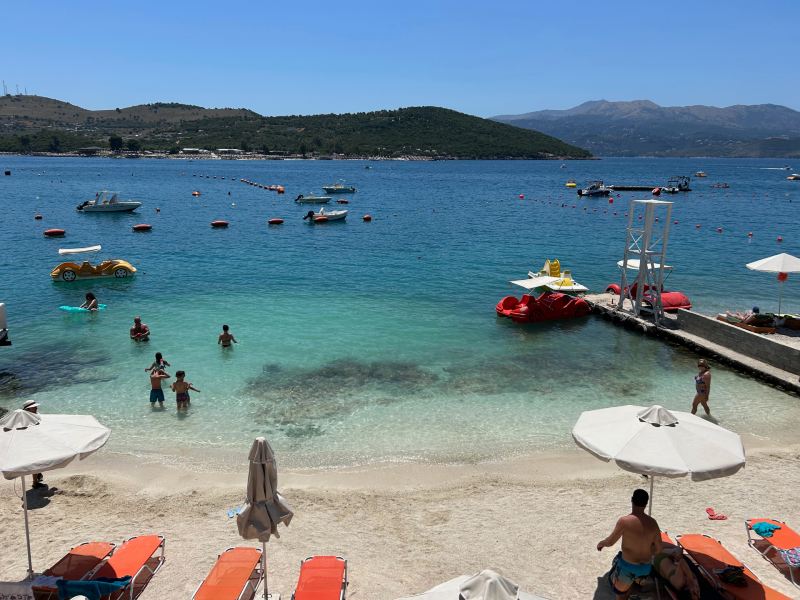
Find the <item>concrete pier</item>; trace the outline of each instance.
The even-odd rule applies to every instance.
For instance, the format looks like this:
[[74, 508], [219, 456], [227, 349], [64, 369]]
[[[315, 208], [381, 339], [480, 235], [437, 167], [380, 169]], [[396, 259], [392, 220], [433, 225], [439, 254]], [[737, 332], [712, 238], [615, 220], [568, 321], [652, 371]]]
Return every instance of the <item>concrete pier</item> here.
[[800, 369], [800, 349], [787, 345], [763, 335], [750, 332], [692, 311], [679, 310], [677, 315], [668, 315], [658, 326], [645, 315], [637, 317], [632, 314], [630, 301], [626, 300], [622, 310], [617, 310], [618, 296], [606, 293], [589, 295], [584, 297], [594, 313], [616, 324], [640, 333], [660, 338], [670, 343], [678, 344], [691, 349], [700, 355], [710, 357], [731, 367], [754, 376], [785, 391], [800, 395], [800, 384], [796, 370]]

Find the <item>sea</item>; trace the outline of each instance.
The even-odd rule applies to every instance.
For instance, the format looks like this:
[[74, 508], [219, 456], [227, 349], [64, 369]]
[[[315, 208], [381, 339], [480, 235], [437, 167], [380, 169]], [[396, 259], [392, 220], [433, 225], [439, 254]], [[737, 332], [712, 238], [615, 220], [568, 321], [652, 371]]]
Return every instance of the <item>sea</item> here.
[[[781, 292], [783, 312], [800, 312], [800, 277], [791, 275], [781, 290], [775, 275], [749, 271], [744, 264], [779, 252], [800, 253], [800, 182], [787, 181], [786, 159], [660, 159], [610, 158], [588, 161], [258, 161], [0, 157], [0, 182], [0, 302], [6, 303], [12, 346], [0, 348], [0, 406], [10, 410], [33, 398], [45, 413], [89, 413], [111, 428], [110, 450], [156, 461], [215, 465], [241, 458], [255, 436], [266, 435], [285, 467], [329, 468], [390, 462], [469, 463], [572, 449], [571, 428], [581, 411], [620, 404], [653, 405], [688, 411], [693, 395], [696, 354], [615, 326], [595, 317], [521, 326], [495, 316], [495, 302], [517, 292], [509, 282], [555, 258], [593, 292], [619, 281], [629, 203], [650, 193], [621, 191], [610, 198], [579, 198], [564, 182], [601, 179], [610, 184], [665, 184], [669, 177], [706, 171], [707, 178], [692, 178], [692, 192], [662, 197], [673, 202], [666, 262], [674, 267], [666, 287], [686, 293], [702, 314], [752, 308], [776, 312]], [[711, 408], [722, 425], [770, 444], [787, 438], [800, 418], [798, 399], [712, 361]], [[102, 245], [99, 257], [128, 259], [139, 270], [133, 278], [54, 283], [49, 272], [61, 261], [57, 249]], [[147, 369], [157, 350], [198, 389], [187, 412], [178, 412], [169, 390], [164, 408], [150, 407]], [[298, 194], [322, 193], [321, 185], [338, 181], [357, 186], [347, 205], [329, 205], [350, 211], [346, 222], [311, 225], [301, 217], [311, 208], [292, 201]], [[81, 214], [75, 206], [105, 188], [144, 204], [133, 214]], [[109, 308], [96, 314], [68, 313], [58, 307], [79, 305], [90, 290]], [[153, 330], [149, 343], [132, 343], [127, 333], [136, 314]], [[223, 324], [228, 324], [239, 343], [225, 350], [216, 343]], [[285, 186], [285, 195], [244, 184], [240, 179]], [[65, 228], [64, 238], [43, 237], [45, 228]], [[137, 223], [151, 223], [151, 232], [132, 232]], [[214, 219], [229, 220], [228, 229], [211, 228]], [[268, 226], [269, 218], [284, 218], [284, 224]]]

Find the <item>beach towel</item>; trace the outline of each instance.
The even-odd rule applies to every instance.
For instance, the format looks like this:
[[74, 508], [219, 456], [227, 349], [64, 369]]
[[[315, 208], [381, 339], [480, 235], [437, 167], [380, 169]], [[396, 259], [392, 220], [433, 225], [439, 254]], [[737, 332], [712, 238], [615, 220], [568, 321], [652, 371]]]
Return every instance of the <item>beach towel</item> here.
[[764, 538], [768, 538], [773, 536], [773, 531], [780, 529], [780, 526], [771, 523], [763, 522], [758, 522], [752, 525], [752, 530], [760, 536]]
[[794, 548], [787, 550], [779, 550], [780, 553], [785, 563], [791, 567], [800, 567], [800, 548]]
[[79, 581], [59, 580], [57, 584], [59, 600], [68, 600], [76, 596], [84, 596], [89, 600], [101, 600], [102, 597], [124, 588], [130, 584], [131, 579], [130, 575], [122, 578], [101, 578], [91, 581]]

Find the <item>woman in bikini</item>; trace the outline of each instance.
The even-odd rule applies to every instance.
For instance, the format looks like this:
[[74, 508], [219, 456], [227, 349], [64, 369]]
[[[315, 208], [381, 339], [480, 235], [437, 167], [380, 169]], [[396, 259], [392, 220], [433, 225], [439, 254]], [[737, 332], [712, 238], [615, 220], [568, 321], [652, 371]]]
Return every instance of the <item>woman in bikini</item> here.
[[702, 405], [707, 416], [711, 415], [708, 404], [710, 392], [711, 376], [709, 365], [705, 359], [699, 359], [697, 364], [699, 372], [694, 378], [696, 387], [696, 394], [693, 400], [691, 413], [696, 415], [698, 405]]

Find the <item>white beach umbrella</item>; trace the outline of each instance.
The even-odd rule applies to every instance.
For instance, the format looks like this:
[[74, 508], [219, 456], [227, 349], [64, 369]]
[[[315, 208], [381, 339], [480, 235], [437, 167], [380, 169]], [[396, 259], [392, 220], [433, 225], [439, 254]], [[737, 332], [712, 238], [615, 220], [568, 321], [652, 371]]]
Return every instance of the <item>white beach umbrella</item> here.
[[101, 448], [110, 436], [110, 430], [99, 423], [94, 417], [85, 415], [64, 415], [36, 414], [20, 409], [7, 413], [0, 421], [0, 471], [6, 479], [22, 478], [22, 496], [28, 557], [28, 569], [29, 577], [33, 575], [28, 517], [27, 495], [25, 489], [25, 476], [62, 468], [77, 458], [82, 459]]
[[492, 570], [486, 569], [473, 576], [460, 576], [438, 585], [426, 592], [412, 596], [399, 599], [400, 600], [546, 600], [545, 598], [522, 591], [515, 583]]
[[251, 447], [249, 457], [250, 464], [248, 476], [246, 504], [237, 516], [238, 533], [245, 539], [256, 539], [262, 542], [262, 555], [264, 578], [264, 598], [268, 597], [266, 562], [266, 543], [272, 534], [279, 538], [277, 526], [282, 523], [288, 526], [293, 516], [292, 511], [277, 490], [277, 468], [272, 448], [264, 437], [257, 437]]
[[572, 435], [577, 444], [601, 460], [614, 462], [622, 469], [650, 477], [652, 497], [654, 476], [674, 478], [688, 476], [695, 482], [732, 475], [742, 468], [747, 460], [740, 436], [709, 421], [685, 412], [671, 412], [660, 406], [644, 407], [627, 405], [583, 412], [573, 428]]
[[778, 313], [780, 314], [781, 310], [783, 286], [787, 274], [800, 272], [800, 259], [787, 253], [782, 253], [746, 264], [746, 267], [751, 270], [773, 273], [778, 273], [780, 285], [779, 290], [779, 306]]

